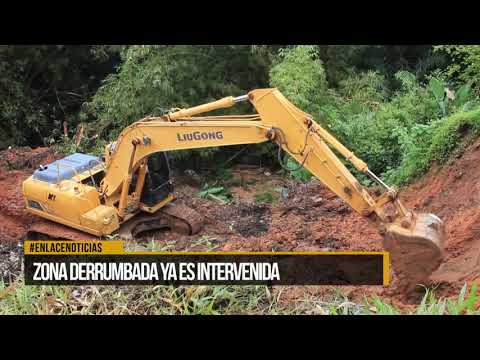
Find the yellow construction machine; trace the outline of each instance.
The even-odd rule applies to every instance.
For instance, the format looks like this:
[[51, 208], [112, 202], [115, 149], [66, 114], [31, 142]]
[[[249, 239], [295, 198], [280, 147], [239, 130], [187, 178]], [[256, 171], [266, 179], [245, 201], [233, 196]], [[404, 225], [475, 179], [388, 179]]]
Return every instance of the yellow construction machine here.
[[[406, 208], [397, 197], [397, 192], [369, 170], [367, 164], [357, 157], [323, 128], [308, 114], [297, 108], [276, 89], [256, 89], [243, 96], [231, 97], [186, 109], [176, 109], [161, 117], [147, 117], [125, 128], [117, 140], [106, 147], [104, 156], [98, 157], [81, 154], [74, 154], [37, 169], [23, 184], [23, 192], [27, 211], [44, 219], [34, 224], [27, 238], [79, 239], [98, 238], [113, 234], [132, 237], [143, 231], [168, 227], [191, 234], [197, 233], [202, 227], [202, 217], [195, 211], [175, 200], [168, 161], [168, 152], [177, 150], [259, 143], [270, 141], [275, 143], [360, 214], [375, 222], [384, 238], [384, 249], [390, 252], [393, 267], [398, 273], [415, 274], [415, 280], [425, 280], [442, 262], [445, 235], [443, 222], [433, 214], [416, 213]], [[367, 175], [385, 190], [382, 195], [374, 196], [352, 175], [333, 151], [342, 155], [359, 171]], [[250, 101], [257, 113], [249, 115], [200, 116], [207, 112], [231, 107], [236, 104]]]

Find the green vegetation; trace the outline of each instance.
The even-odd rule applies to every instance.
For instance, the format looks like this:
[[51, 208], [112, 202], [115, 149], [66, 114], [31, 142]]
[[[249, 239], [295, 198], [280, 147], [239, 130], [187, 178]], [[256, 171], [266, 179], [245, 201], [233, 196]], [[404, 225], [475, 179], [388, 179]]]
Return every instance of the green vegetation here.
[[212, 251], [216, 249], [220, 246], [218, 243], [218, 239], [207, 235], [202, 235], [204, 236], [200, 236], [197, 240], [192, 243], [192, 247], [201, 246], [205, 246], [207, 247], [207, 251]]
[[434, 51], [440, 54], [445, 54], [448, 58], [448, 62], [446, 68], [439, 72], [454, 82], [458, 81], [465, 82], [473, 81], [478, 93], [479, 87], [478, 79], [480, 75], [480, 46], [476, 45], [442, 45], [434, 47]]
[[[95, 117], [100, 134], [109, 139], [115, 139], [123, 128], [135, 121], [148, 116], [163, 115], [171, 109], [191, 106], [218, 99], [227, 95], [243, 94], [252, 88], [265, 86], [267, 82], [268, 57], [263, 55], [250, 46], [228, 45], [191, 46], [187, 45], [139, 45], [126, 47], [121, 53], [121, 63], [116, 72], [109, 75], [84, 109], [85, 114]], [[175, 152], [172, 157], [182, 160], [197, 155], [210, 159], [217, 149], [201, 149], [203, 150]], [[246, 110], [242, 106], [237, 111]]]
[[[150, 314], [154, 315], [171, 314], [180, 314], [184, 315], [193, 314], [205, 315], [255, 313], [259, 314], [271, 312], [270, 307], [274, 306], [275, 301], [266, 287], [256, 286], [241, 287], [225, 286], [208, 287], [204, 286], [183, 286], [177, 287], [171, 286], [125, 287], [104, 286], [100, 287], [88, 286], [78, 287], [56, 286], [25, 286], [20, 282], [14, 284], [8, 289], [0, 283], [0, 292], [8, 292], [8, 294], [0, 297], [0, 314], [79, 314], [83, 315], [94, 314], [122, 315], [127, 314]], [[272, 311], [273, 313], [283, 311], [279, 308]]]
[[404, 151], [402, 160], [399, 166], [387, 173], [387, 178], [390, 182], [398, 184], [406, 183], [426, 171], [433, 162], [437, 162], [441, 164], [448, 160], [452, 153], [456, 150], [461, 150], [460, 145], [468, 144], [468, 142], [478, 136], [480, 127], [480, 108], [466, 112], [458, 112], [448, 117], [437, 120], [427, 125], [417, 124], [411, 129], [410, 133], [404, 135], [403, 140], [402, 147]]
[[254, 199], [256, 203], [265, 204], [275, 204], [277, 203], [279, 199], [279, 195], [270, 190], [269, 190], [258, 192], [254, 195]]
[[56, 314], [60, 315], [75, 314], [81, 315], [100, 314], [108, 315], [119, 314], [165, 314], [206, 315], [231, 314], [283, 315], [294, 314], [339, 315], [368, 315], [372, 314], [383, 315], [409, 314], [424, 315], [480, 315], [480, 310], [475, 307], [480, 299], [475, 284], [469, 291], [465, 284], [458, 297], [453, 299], [438, 299], [432, 291], [427, 290], [421, 302], [413, 311], [402, 311], [376, 297], [365, 299], [363, 304], [354, 303], [338, 291], [334, 291], [325, 299], [320, 299], [312, 295], [307, 295], [295, 301], [283, 302], [281, 297], [290, 287], [240, 286], [147, 286], [143, 287], [129, 286], [86, 286], [80, 287], [58, 286], [24, 286], [22, 279], [9, 285], [0, 283], [0, 315], [13, 314]]
[[12, 145], [50, 145], [64, 135], [63, 122], [67, 123], [67, 131], [73, 134], [78, 123], [85, 120], [80, 113], [81, 105], [94, 95], [102, 79], [114, 69], [114, 64], [118, 62], [118, 54], [119, 48], [115, 46], [83, 46], [49, 45], [26, 46], [12, 45], [0, 45], [0, 120], [2, 124], [0, 131], [0, 149]]
[[287, 158], [286, 165], [285, 165], [288, 171], [289, 176], [293, 178], [303, 182], [307, 182], [311, 180], [312, 179], [312, 175], [309, 171], [302, 167], [300, 167], [298, 163], [290, 157]]
[[[459, 295], [457, 298], [449, 299], [437, 299], [432, 290], [426, 289], [425, 295], [423, 297], [421, 302], [411, 314], [418, 315], [479, 315], [480, 311], [476, 305], [480, 299], [477, 290], [478, 286], [475, 282], [471, 287], [467, 297], [467, 285], [465, 284], [461, 290]], [[398, 315], [402, 313], [393, 306], [385, 303], [379, 297], [374, 297], [370, 302], [366, 300], [367, 307], [371, 315], [372, 314]]]
[[[230, 95], [241, 95], [254, 88], [276, 86], [295, 104], [309, 113], [348, 147], [367, 162], [372, 170], [392, 184], [405, 184], [428, 169], [433, 162], [442, 162], [477, 134], [478, 123], [480, 64], [480, 46], [472, 45], [413, 46], [333, 45], [268, 46], [264, 45], [172, 45], [84, 46], [51, 45], [47, 46], [0, 46], [0, 84], [1, 102], [0, 118], [5, 125], [0, 131], [0, 149], [10, 145], [55, 145], [60, 152], [80, 151], [100, 154], [107, 142], [115, 139], [125, 126], [143, 117], [163, 114], [171, 109], [195, 105]], [[206, 149], [176, 152], [172, 155], [178, 167], [209, 168], [219, 164], [226, 167], [247, 157], [262, 165], [276, 163], [275, 147], [268, 143], [250, 146], [246, 151], [238, 147]], [[290, 159], [285, 159], [290, 175], [302, 181], [308, 181], [311, 175]], [[244, 104], [231, 110], [235, 113], [249, 113], [249, 107]], [[80, 127], [84, 130], [78, 139], [74, 136]]]
[[[442, 72], [436, 71], [426, 75], [421, 82], [414, 73], [404, 70], [399, 71], [392, 75], [397, 84], [396, 88], [389, 86], [385, 75], [378, 71], [353, 72], [339, 81], [337, 87], [325, 89], [324, 66], [313, 46], [296, 46], [288, 49], [279, 54], [279, 62], [275, 64], [270, 72], [272, 85], [277, 87], [288, 96], [294, 103], [313, 115], [316, 120], [335, 135], [349, 148], [368, 163], [370, 168], [391, 183], [399, 185], [406, 183], [422, 173], [435, 161], [445, 161], [466, 134], [477, 136], [478, 111], [479, 105], [478, 98], [471, 89], [477, 79], [473, 78], [466, 83], [454, 87], [449, 83], [458, 84], [447, 80]], [[304, 173], [296, 171], [291, 176], [309, 179]]]
[[231, 195], [229, 194], [227, 189], [226, 189], [222, 186], [215, 187], [211, 187], [207, 184], [205, 184], [202, 189], [203, 190], [198, 193], [198, 196], [216, 201], [223, 205], [227, 204], [229, 203], [231, 199]]

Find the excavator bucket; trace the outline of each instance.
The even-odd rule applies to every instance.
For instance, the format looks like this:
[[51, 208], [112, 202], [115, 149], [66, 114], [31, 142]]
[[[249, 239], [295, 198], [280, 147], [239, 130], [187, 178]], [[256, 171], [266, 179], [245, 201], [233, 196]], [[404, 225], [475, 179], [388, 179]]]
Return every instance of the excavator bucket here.
[[387, 226], [386, 233], [384, 239], [384, 249], [390, 253], [390, 258], [393, 270], [397, 276], [405, 285], [411, 289], [418, 284], [423, 284], [429, 277], [440, 265], [443, 259], [444, 253], [444, 244], [446, 236], [444, 222], [435, 215], [426, 213], [414, 214], [408, 223], [395, 222]]

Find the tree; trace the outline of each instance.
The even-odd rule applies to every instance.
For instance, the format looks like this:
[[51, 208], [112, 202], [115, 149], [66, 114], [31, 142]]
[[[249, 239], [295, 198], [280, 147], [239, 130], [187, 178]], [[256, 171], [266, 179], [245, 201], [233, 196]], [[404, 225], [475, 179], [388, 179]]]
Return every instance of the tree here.
[[[85, 108], [85, 112], [91, 121], [95, 122], [97, 130], [101, 136], [110, 139], [115, 139], [121, 130], [133, 122], [150, 115], [161, 115], [172, 108], [188, 107], [215, 100], [230, 95], [242, 95], [254, 88], [263, 87], [268, 84], [268, 71], [270, 63], [268, 49], [254, 49], [249, 45], [140, 45], [126, 47], [121, 54], [121, 63], [116, 73], [110, 74]], [[215, 153], [216, 149], [206, 149], [192, 153], [203, 155], [207, 157]], [[228, 111], [246, 112], [249, 108], [240, 106]], [[182, 152], [185, 157], [192, 152]], [[173, 156], [181, 156], [178, 151]]]
[[44, 145], [48, 137], [61, 130], [61, 124], [65, 119], [74, 126], [77, 121], [76, 117], [82, 103], [88, 99], [96, 89], [101, 78], [113, 68], [115, 59], [110, 48], [103, 51], [109, 53], [109, 57], [100, 57], [95, 51], [99, 47], [91, 46], [41, 45], [35, 46], [0, 46], [0, 119], [2, 126], [0, 132], [0, 147], [16, 144], [21, 145]]
[[448, 78], [452, 78], [455, 79], [461, 83], [472, 82], [478, 93], [480, 90], [480, 45], [441, 45], [433, 47], [437, 53], [442, 53], [447, 54], [450, 58], [449, 64], [445, 72]]

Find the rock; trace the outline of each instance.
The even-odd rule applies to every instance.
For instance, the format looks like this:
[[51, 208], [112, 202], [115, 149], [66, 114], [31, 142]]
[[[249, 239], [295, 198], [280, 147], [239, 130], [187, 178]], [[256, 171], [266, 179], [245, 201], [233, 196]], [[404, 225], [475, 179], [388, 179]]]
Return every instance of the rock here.
[[324, 201], [324, 199], [320, 196], [316, 196], [311, 198], [314, 207], [320, 206]]
[[188, 169], [184, 171], [184, 175], [186, 175], [186, 182], [191, 185], [194, 186], [200, 186], [202, 182], [202, 180], [201, 176], [197, 174], [194, 170]]
[[286, 188], [282, 188], [281, 193], [282, 198], [284, 199], [288, 199], [289, 195], [289, 190]]

